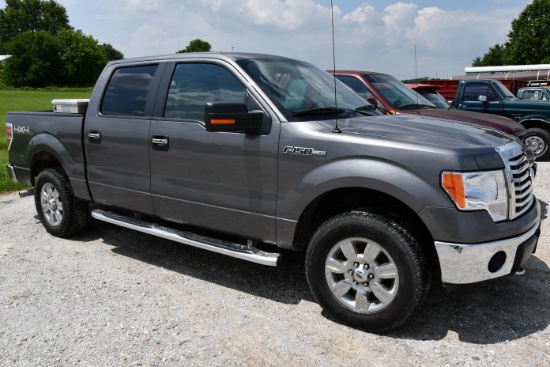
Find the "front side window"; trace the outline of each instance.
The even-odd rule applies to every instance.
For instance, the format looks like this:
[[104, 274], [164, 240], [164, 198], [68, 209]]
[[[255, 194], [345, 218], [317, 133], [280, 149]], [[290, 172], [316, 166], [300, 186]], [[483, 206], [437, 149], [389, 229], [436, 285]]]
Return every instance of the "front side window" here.
[[126, 67], [117, 69], [113, 74], [107, 86], [101, 105], [101, 112], [103, 115], [124, 116], [144, 116], [146, 104], [157, 65], [147, 65], [143, 66]]
[[465, 101], [479, 101], [479, 96], [483, 95], [487, 97], [487, 101], [490, 102], [494, 101], [498, 101], [498, 99], [493, 91], [487, 84], [483, 83], [470, 83], [465, 86], [464, 90], [463, 99]]
[[237, 78], [226, 69], [218, 65], [205, 63], [184, 63], [176, 66], [169, 89], [165, 108], [164, 117], [166, 118], [204, 121], [204, 111], [206, 103], [217, 101], [246, 103], [246, 89], [237, 79]]

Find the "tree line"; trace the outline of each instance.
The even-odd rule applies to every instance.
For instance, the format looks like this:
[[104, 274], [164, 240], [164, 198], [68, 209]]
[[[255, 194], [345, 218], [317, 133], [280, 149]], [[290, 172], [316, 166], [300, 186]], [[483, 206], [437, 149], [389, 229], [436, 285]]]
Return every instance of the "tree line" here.
[[0, 9], [0, 54], [11, 55], [2, 65], [2, 79], [5, 84], [15, 87], [36, 87], [59, 86], [84, 87], [93, 85], [105, 65], [109, 61], [125, 57], [122, 53], [109, 44], [101, 44], [91, 36], [85, 34], [80, 30], [75, 30], [70, 24], [66, 9], [53, 0], [6, 0], [6, 5], [4, 9]]
[[527, 5], [525, 9], [520, 13], [519, 17], [513, 20], [511, 24], [511, 29], [508, 35], [508, 40], [502, 44], [496, 44], [487, 51], [483, 57], [477, 57], [472, 61], [472, 66], [487, 66], [520, 65], [545, 64], [550, 63], [550, 0], [534, 0], [531, 4]]

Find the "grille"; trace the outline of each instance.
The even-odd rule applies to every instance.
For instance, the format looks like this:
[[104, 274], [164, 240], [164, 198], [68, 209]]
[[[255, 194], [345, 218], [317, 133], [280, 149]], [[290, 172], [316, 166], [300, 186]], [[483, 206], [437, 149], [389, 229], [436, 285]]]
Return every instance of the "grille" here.
[[507, 179], [510, 190], [510, 207], [509, 218], [513, 219], [521, 215], [529, 209], [534, 199], [532, 184], [531, 172], [528, 161], [519, 144], [513, 142], [504, 146], [496, 148], [503, 159], [506, 166]]

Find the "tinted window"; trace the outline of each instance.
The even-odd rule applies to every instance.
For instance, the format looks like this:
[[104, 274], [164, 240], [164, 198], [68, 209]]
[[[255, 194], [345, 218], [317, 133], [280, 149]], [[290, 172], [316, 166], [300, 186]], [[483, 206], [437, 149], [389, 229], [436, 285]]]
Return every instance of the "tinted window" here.
[[489, 102], [498, 100], [496, 96], [492, 90], [487, 84], [475, 83], [470, 83], [465, 86], [463, 98], [464, 101], [478, 101], [479, 96], [482, 95], [486, 96]]
[[358, 94], [365, 99], [373, 97], [373, 95], [360, 81], [353, 77], [347, 76], [336, 76], [336, 78], [345, 84], [353, 90]]
[[186, 64], [177, 65], [172, 78], [164, 113], [164, 118], [172, 118], [198, 120], [204, 121], [204, 110], [206, 102], [218, 101], [235, 102], [245, 103], [246, 91], [245, 87], [226, 69], [220, 66], [212, 64]]
[[145, 116], [145, 108], [151, 85], [157, 66], [158, 65], [148, 65], [146, 66], [141, 66], [121, 68], [115, 71], [110, 80], [103, 98], [101, 112], [105, 115], [130, 116]]

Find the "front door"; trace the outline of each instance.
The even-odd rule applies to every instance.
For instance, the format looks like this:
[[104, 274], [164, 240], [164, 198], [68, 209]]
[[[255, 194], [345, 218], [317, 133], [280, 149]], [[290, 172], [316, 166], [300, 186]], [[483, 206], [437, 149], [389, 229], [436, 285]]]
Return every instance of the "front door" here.
[[175, 65], [170, 83], [166, 85], [168, 92], [162, 117], [153, 118], [151, 122], [151, 189], [155, 213], [166, 219], [214, 229], [229, 233], [236, 233], [256, 239], [275, 239], [275, 218], [277, 187], [277, 160], [279, 125], [271, 123], [271, 118], [265, 112], [262, 134], [207, 132], [204, 125], [204, 103], [212, 101], [243, 102], [252, 110], [262, 109], [243, 84], [228, 67], [213, 63], [190, 62]]

